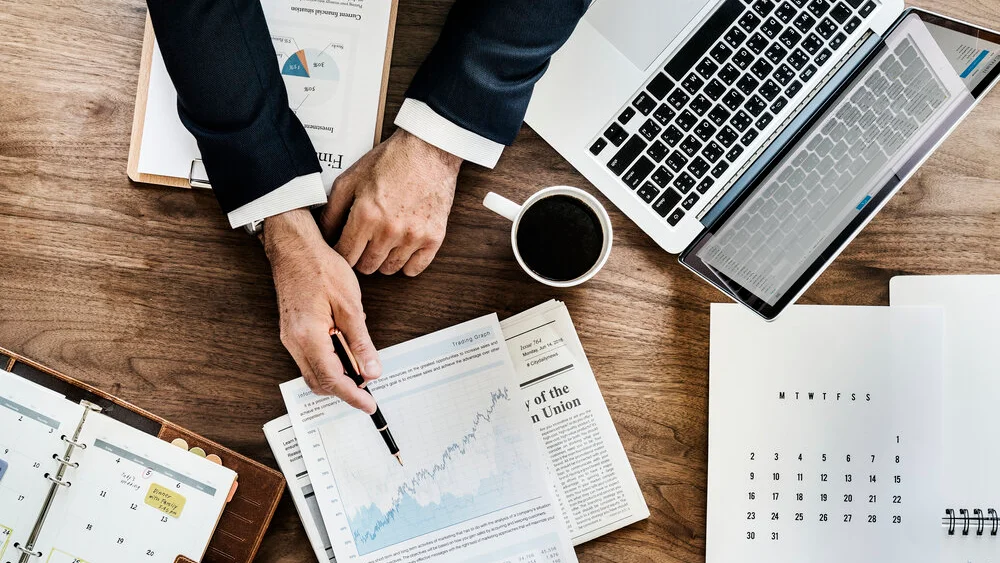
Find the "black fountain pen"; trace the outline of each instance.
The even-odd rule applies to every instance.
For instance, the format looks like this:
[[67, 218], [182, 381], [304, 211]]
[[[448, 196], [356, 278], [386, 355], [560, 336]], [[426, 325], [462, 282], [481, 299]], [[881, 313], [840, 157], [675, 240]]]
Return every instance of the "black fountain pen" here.
[[[339, 330], [335, 329], [331, 336], [335, 350], [345, 370], [345, 374], [370, 395], [370, 391], [365, 384], [357, 363], [346, 342], [343, 335]], [[397, 444], [395, 442], [387, 423], [378, 406], [371, 416], [372, 420], [392, 455], [396, 458], [400, 465], [403, 465]]]

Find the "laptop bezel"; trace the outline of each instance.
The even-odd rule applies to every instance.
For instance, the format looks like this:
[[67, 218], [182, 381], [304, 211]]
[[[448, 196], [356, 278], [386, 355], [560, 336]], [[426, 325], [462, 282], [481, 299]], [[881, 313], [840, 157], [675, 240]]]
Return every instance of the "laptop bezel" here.
[[789, 305], [795, 302], [846, 247], [920, 166], [967, 116], [1000, 80], [1000, 63], [971, 92], [974, 99], [971, 105], [921, 158], [919, 163], [903, 178], [894, 177], [877, 192], [864, 208], [830, 243], [772, 306], [733, 280], [731, 287], [712, 279], [717, 275], [697, 257], [696, 252], [707, 238], [718, 230], [760, 186], [782, 159], [841, 96], [859, 74], [865, 71], [885, 46], [885, 39], [911, 14], [915, 13], [924, 21], [973, 35], [986, 36], [987, 40], [1000, 44], [1000, 33], [989, 29], [936, 13], [912, 7], [903, 10], [890, 27], [881, 35], [873, 34], [878, 40], [863, 53], [860, 61], [854, 61], [858, 53], [835, 74], [836, 83], [815, 108], [803, 108], [811, 114], [800, 123], [793, 121], [786, 130], [794, 129], [783, 140], [780, 136], [760, 157], [762, 162], [751, 167], [734, 185], [735, 195], [724, 198], [704, 217], [705, 228], [678, 257], [679, 262], [734, 300], [749, 308], [766, 320], [774, 320]]

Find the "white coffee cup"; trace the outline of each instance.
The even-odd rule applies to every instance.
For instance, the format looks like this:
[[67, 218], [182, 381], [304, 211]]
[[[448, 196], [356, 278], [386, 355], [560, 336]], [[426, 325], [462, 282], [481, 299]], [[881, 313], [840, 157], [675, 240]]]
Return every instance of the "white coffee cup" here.
[[[571, 287], [581, 284], [590, 279], [604, 266], [610, 255], [612, 244], [612, 227], [607, 211], [596, 198], [581, 189], [565, 186], [555, 186], [542, 189], [531, 196], [522, 204], [518, 204], [493, 192], [488, 193], [483, 202], [484, 206], [512, 222], [511, 242], [516, 260], [523, 270], [534, 279], [544, 284], [554, 287]], [[553, 280], [538, 274], [527, 265], [522, 257], [517, 240], [518, 227], [525, 212], [538, 202], [553, 196], [568, 196], [586, 205], [598, 219], [603, 235], [603, 245], [598, 258], [592, 267], [579, 277], [569, 280]]]

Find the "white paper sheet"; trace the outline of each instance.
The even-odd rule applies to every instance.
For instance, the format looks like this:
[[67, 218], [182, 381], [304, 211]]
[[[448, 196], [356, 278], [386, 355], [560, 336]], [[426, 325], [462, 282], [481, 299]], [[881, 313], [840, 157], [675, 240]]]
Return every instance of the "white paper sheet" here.
[[286, 479], [295, 507], [319, 563], [332, 563], [336, 561], [332, 547], [322, 519], [311, 480], [308, 474], [289, 416], [285, 415], [264, 425], [263, 430], [277, 462]]
[[[1000, 332], [1000, 276], [904, 276], [892, 278], [890, 286], [890, 300], [893, 308], [904, 306], [935, 306], [944, 308], [945, 376], [942, 398], [943, 406], [943, 473], [941, 503], [936, 507], [941, 518], [946, 508], [987, 511], [990, 507], [1000, 512], [1000, 427], [995, 420], [1000, 398], [1000, 354], [997, 343]], [[947, 536], [939, 525], [935, 535], [942, 538], [944, 561], [979, 563], [1000, 561], [1000, 537], [986, 535], [978, 538], [974, 531], [968, 536]]]
[[66, 447], [60, 436], [73, 433], [83, 413], [83, 407], [64, 399], [61, 395], [0, 369], [0, 464], [2, 471], [0, 478], [0, 560], [5, 562], [21, 554], [12, 547], [16, 543], [25, 545], [37, 520], [51, 486], [43, 475], [58, 471], [58, 465], [52, 458], [53, 453], [63, 453]]
[[942, 357], [942, 312], [935, 308], [914, 308], [793, 306], [775, 323], [766, 323], [740, 306], [712, 304], [711, 318], [707, 562], [836, 563], [863, 561], [903, 563], [938, 561], [939, 500]]
[[158, 563], [173, 563], [179, 554], [200, 562], [208, 547], [236, 476], [232, 470], [180, 449], [164, 441], [100, 414], [90, 413], [79, 439], [87, 448], [74, 452], [73, 459], [81, 467], [68, 470], [64, 479], [73, 483], [57, 494], [37, 545], [51, 563], [118, 561]]

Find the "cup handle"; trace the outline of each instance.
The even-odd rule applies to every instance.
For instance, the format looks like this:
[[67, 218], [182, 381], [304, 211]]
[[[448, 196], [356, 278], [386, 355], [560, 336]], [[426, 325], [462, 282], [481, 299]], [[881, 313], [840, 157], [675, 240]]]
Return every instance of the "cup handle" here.
[[510, 200], [493, 192], [489, 192], [483, 200], [483, 205], [492, 211], [506, 218], [511, 222], [515, 221], [521, 210], [521, 205], [517, 204]]

